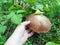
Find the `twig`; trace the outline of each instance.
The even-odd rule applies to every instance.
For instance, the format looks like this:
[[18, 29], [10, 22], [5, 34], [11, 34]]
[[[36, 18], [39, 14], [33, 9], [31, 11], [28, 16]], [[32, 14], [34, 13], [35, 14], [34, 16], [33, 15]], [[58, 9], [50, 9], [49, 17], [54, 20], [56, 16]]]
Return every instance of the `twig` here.
[[14, 0], [14, 4], [18, 4], [18, 0]]

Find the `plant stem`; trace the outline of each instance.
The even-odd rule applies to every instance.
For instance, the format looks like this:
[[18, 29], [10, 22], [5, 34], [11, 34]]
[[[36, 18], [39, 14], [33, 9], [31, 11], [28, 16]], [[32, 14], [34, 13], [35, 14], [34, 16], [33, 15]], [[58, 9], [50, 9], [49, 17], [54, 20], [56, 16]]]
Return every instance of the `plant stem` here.
[[14, 0], [14, 4], [18, 4], [18, 0]]

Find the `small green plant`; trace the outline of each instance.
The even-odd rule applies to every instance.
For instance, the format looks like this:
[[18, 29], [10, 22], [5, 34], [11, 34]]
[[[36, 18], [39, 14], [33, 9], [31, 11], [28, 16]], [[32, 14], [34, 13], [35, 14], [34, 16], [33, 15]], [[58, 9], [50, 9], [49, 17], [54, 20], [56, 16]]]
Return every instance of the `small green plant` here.
[[[60, 44], [60, 0], [41, 0], [43, 1], [39, 0], [18, 0], [18, 2], [16, 3], [12, 0], [0, 0], [0, 45], [4, 45], [4, 44], [9, 37], [13, 32], [17, 25], [18, 25], [22, 22], [25, 21], [26, 16], [27, 16], [33, 13], [37, 10], [39, 10], [45, 13], [43, 14], [48, 17], [50, 20], [52, 24], [52, 28], [51, 29], [48, 33], [40, 34], [36, 34], [36, 33], [30, 38], [28, 40], [24, 45], [56, 45]], [[54, 42], [55, 42], [55, 43], [54, 44]]]

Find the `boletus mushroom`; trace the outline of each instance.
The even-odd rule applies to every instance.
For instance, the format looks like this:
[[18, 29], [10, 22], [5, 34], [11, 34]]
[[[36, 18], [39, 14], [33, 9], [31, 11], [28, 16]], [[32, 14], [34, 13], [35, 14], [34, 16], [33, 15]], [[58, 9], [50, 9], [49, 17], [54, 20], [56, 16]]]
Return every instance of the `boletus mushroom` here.
[[49, 19], [45, 16], [43, 15], [39, 15], [44, 12], [39, 12], [38, 9], [36, 13], [35, 11], [35, 13], [28, 16], [27, 16], [26, 20], [29, 21], [30, 21], [32, 22], [28, 25], [29, 29], [30, 29], [35, 32], [38, 33], [47, 33], [51, 28], [51, 23]]

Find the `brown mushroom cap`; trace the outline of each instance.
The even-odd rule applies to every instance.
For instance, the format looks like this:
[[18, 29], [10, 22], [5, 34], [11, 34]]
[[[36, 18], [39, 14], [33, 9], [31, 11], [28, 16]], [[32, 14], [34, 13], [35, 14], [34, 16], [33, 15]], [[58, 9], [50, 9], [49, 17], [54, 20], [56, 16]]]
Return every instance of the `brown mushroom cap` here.
[[37, 15], [31, 14], [33, 15], [29, 15], [26, 19], [27, 21], [31, 21], [32, 22], [28, 25], [29, 29], [30, 29], [35, 32], [38, 33], [45, 33], [49, 31], [51, 27], [51, 23], [47, 17], [42, 15]]

